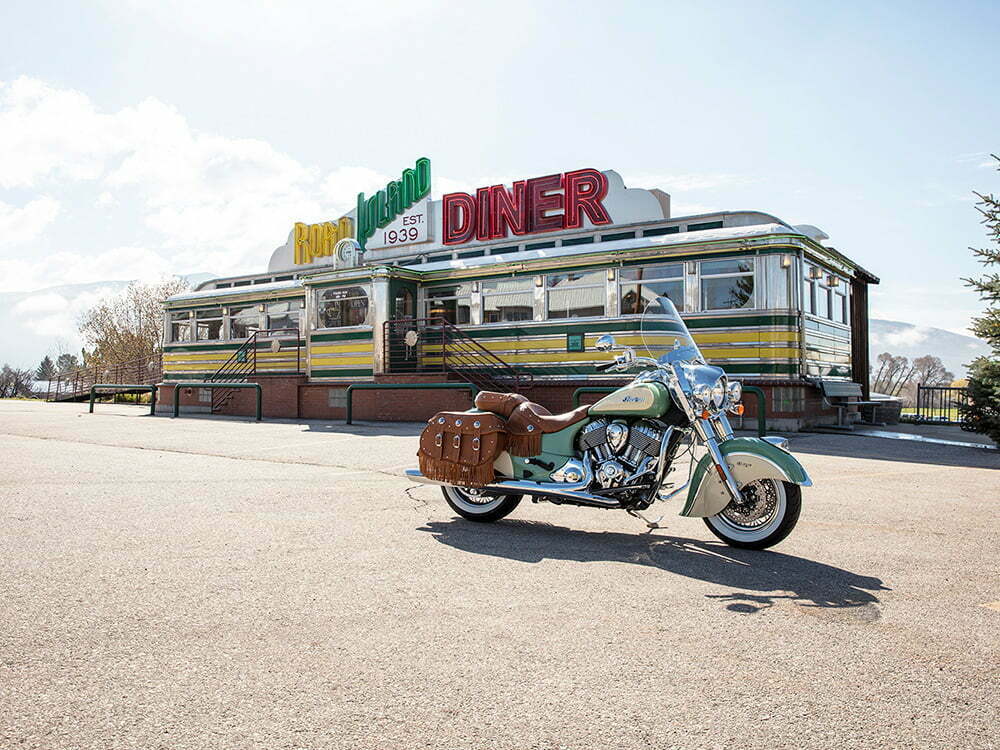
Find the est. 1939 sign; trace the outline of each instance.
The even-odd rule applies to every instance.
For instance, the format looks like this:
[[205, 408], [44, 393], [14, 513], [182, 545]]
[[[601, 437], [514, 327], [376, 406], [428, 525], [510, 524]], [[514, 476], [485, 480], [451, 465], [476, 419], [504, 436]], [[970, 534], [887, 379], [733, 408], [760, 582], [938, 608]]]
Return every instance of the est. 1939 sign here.
[[377, 228], [367, 243], [367, 250], [373, 250], [425, 242], [429, 240], [429, 219], [428, 214], [429, 198], [424, 198], [411, 206], [385, 227]]

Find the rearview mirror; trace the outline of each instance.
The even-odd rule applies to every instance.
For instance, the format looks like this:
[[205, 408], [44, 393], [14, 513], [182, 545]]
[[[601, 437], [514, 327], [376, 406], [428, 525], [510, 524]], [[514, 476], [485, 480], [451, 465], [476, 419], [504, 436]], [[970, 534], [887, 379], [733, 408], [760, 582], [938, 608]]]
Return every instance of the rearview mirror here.
[[611, 351], [615, 346], [615, 341], [614, 337], [608, 334], [600, 335], [595, 344], [595, 348], [599, 351]]

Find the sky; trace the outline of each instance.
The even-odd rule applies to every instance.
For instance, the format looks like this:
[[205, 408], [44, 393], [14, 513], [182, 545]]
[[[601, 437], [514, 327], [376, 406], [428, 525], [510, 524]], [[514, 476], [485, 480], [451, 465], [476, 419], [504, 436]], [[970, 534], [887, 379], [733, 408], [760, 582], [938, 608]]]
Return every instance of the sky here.
[[[584, 167], [618, 170], [630, 187], [658, 187], [672, 194], [674, 215], [720, 210], [756, 209], [823, 229], [837, 248], [883, 280], [871, 294], [871, 316], [963, 332], [982, 305], [960, 279], [980, 271], [968, 248], [986, 244], [972, 191], [1000, 192], [1000, 175], [989, 153], [1000, 153], [1000, 109], [995, 80], [1000, 3], [826, 3], [520, 2], [260, 2], [253, 0], [96, 0], [90, 3], [8, 0], [0, 4], [0, 292], [32, 292], [63, 285], [208, 272], [219, 276], [261, 271], [294, 222], [330, 220], [352, 207], [355, 194], [375, 190], [421, 155], [433, 159], [434, 194]], [[17, 307], [7, 312], [41, 337], [71, 332], [84, 300], [64, 291], [17, 296]], [[18, 360], [16, 348], [0, 358]]]

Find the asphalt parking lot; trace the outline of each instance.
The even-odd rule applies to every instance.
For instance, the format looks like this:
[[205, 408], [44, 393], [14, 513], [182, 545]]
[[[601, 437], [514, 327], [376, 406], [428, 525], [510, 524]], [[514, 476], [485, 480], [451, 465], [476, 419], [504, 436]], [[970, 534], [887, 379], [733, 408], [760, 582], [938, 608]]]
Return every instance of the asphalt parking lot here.
[[149, 417], [138, 407], [81, 405], [4, 401], [0, 414], [0, 748], [733, 748], [996, 748], [1000, 692], [1000, 461], [997, 452], [839, 435], [793, 435], [791, 445], [813, 476], [797, 531], [771, 552], [739, 551], [718, 544], [700, 521], [667, 514], [668, 529], [650, 532], [624, 513], [523, 503], [507, 521], [482, 527], [456, 518], [436, 488], [409, 484], [400, 472], [413, 464], [419, 425], [356, 425]]

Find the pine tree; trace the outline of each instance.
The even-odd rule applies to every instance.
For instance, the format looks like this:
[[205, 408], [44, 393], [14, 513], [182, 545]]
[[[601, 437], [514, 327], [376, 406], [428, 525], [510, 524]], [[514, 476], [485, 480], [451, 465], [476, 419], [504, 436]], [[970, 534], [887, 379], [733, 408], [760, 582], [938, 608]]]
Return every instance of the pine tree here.
[[[969, 404], [960, 408], [967, 429], [986, 434], [1000, 444], [1000, 274], [995, 269], [1000, 266], [1000, 199], [992, 194], [976, 193], [978, 200], [976, 207], [982, 216], [982, 222], [986, 228], [989, 245], [984, 248], [970, 248], [977, 259], [987, 270], [981, 277], [963, 279], [967, 285], [976, 291], [988, 307], [982, 315], [973, 319], [971, 329], [975, 335], [987, 342], [993, 351], [991, 355], [978, 358], [970, 365], [969, 378]], [[1000, 171], [1000, 157], [993, 155], [999, 164], [996, 170]]]
[[56, 376], [56, 368], [51, 358], [47, 354], [40, 363], [35, 372], [35, 379], [39, 381], [48, 381], [53, 380]]

